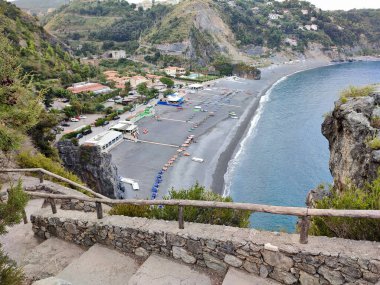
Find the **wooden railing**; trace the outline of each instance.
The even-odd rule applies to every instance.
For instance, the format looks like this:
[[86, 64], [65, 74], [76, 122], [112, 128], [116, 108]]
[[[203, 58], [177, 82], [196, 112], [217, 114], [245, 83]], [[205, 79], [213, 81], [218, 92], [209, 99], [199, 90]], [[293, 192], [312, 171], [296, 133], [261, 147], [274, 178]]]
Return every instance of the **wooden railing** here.
[[0, 173], [11, 173], [11, 172], [15, 173], [19, 172], [20, 174], [21, 172], [28, 173], [26, 172], [32, 173], [36, 173], [39, 175], [40, 183], [44, 183], [44, 175], [50, 176], [51, 177], [69, 184], [70, 185], [81, 189], [86, 191], [99, 198], [110, 200], [109, 198], [96, 192], [89, 188], [73, 181], [56, 174], [46, 170], [42, 168], [36, 168], [16, 169], [6, 169], [2, 168], [1, 170], [0, 168]]
[[[314, 216], [360, 218], [380, 219], [380, 210], [347, 210], [325, 209], [314, 209], [302, 207], [295, 207], [275, 206], [258, 204], [227, 202], [206, 201], [190, 200], [141, 200], [137, 199], [115, 200], [100, 198], [82, 197], [71, 195], [50, 194], [37, 192], [28, 192], [29, 196], [47, 199], [50, 202], [53, 214], [57, 213], [55, 199], [60, 200], [74, 199], [84, 202], [93, 202], [96, 206], [97, 218], [102, 220], [103, 216], [102, 204], [113, 205], [127, 205], [152, 206], [156, 205], [169, 206], [178, 206], [178, 220], [180, 229], [184, 229], [184, 217], [183, 213], [185, 207], [216, 208], [238, 210], [244, 210], [252, 212], [259, 212], [275, 214], [296, 216], [300, 218], [300, 243], [305, 244], [308, 242], [308, 232], [310, 224], [310, 218]], [[14, 171], [0, 169], [0, 172], [12, 172]]]

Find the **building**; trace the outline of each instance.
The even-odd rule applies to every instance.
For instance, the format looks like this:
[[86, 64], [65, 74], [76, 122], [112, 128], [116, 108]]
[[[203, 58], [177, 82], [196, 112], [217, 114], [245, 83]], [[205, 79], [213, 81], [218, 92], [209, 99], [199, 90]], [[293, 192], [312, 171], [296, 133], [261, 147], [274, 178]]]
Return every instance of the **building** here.
[[95, 95], [102, 94], [106, 94], [111, 92], [113, 90], [109, 87], [98, 83], [84, 82], [79, 82], [81, 83], [76, 83], [71, 86], [73, 87], [68, 87], [67, 90], [70, 91], [75, 94], [84, 93], [94, 93]]
[[149, 80], [146, 78], [142, 76], [138, 75], [136, 76], [134, 76], [130, 78], [130, 83], [133, 88], [134, 88], [138, 87], [136, 86], [142, 83], [147, 83]]
[[303, 15], [308, 15], [309, 13], [310, 12], [306, 9], [302, 9], [301, 11]]
[[84, 143], [84, 145], [95, 146], [101, 147], [100, 148], [102, 152], [106, 152], [117, 145], [123, 141], [123, 134], [120, 132], [112, 130], [108, 130], [95, 136]]
[[110, 128], [110, 130], [116, 131], [124, 134], [124, 138], [132, 140], [136, 140], [137, 139], [139, 134], [138, 128], [139, 127], [132, 122], [128, 121], [119, 121], [118, 124], [115, 125]]
[[289, 44], [291, 46], [297, 46], [298, 44], [297, 40], [295, 39], [290, 38], [286, 38], [284, 41], [284, 42]]
[[196, 84], [192, 84], [187, 87], [191, 90], [201, 90], [203, 89], [203, 85], [202, 84], [194, 83]]
[[172, 66], [170, 66], [166, 68], [165, 67], [164, 72], [169, 76], [170, 76], [174, 77], [184, 75], [186, 74], [186, 70], [184, 68]]
[[122, 59], [127, 57], [126, 55], [126, 51], [124, 50], [112, 50], [104, 53], [102, 57], [104, 58], [115, 59], [115, 60]]
[[306, 30], [311, 31], [317, 31], [318, 30], [318, 26], [315, 24], [311, 24], [313, 25], [306, 25], [304, 26]]

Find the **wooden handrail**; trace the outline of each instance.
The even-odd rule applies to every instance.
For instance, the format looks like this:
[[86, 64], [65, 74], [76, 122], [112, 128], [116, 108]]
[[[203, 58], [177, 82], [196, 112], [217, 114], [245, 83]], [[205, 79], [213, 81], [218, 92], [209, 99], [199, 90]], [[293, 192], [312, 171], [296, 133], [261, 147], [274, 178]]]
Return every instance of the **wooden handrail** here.
[[380, 210], [348, 210], [326, 209], [313, 209], [301, 207], [296, 207], [276, 206], [257, 204], [245, 203], [225, 202], [190, 200], [143, 200], [137, 199], [115, 200], [107, 199], [107, 200], [95, 198], [74, 196], [75, 195], [50, 194], [38, 192], [33, 192], [27, 191], [30, 196], [49, 199], [53, 198], [56, 199], [73, 199], [85, 202], [93, 202], [104, 203], [108, 205], [120, 205], [124, 204], [129, 205], [149, 205], [147, 206], [155, 205], [176, 206], [210, 208], [219, 208], [239, 210], [245, 210], [253, 212], [260, 212], [283, 215], [288, 215], [301, 217], [306, 216], [321, 216], [340, 217], [363, 218], [380, 219]]
[[89, 192], [96, 197], [108, 200], [110, 200], [109, 198], [96, 192], [89, 188], [73, 181], [56, 174], [46, 170], [42, 168], [36, 168], [16, 169], [8, 169], [0, 168], [0, 173], [15, 172], [36, 172], [41, 174], [40, 177], [40, 183], [44, 182], [43, 181], [43, 174], [45, 174], [52, 177], [67, 183], [75, 187], [77, 187]]
[[[310, 224], [310, 217], [314, 216], [337, 217], [362, 218], [380, 219], [380, 210], [353, 210], [321, 209], [313, 209], [302, 207], [295, 207], [277, 206], [246, 203], [224, 202], [210, 201], [188, 200], [141, 200], [137, 199], [117, 200], [113, 200], [77, 183], [41, 168], [32, 168], [28, 169], [0, 169], [0, 172], [37, 172], [48, 175], [90, 192], [97, 198], [87, 197], [82, 197], [73, 195], [51, 194], [31, 191], [27, 191], [30, 196], [35, 197], [49, 199], [52, 209], [54, 215], [57, 211], [54, 199], [62, 200], [63, 199], [73, 199], [84, 202], [91, 202], [95, 203], [98, 220], [103, 218], [102, 203], [109, 205], [128, 205], [151, 206], [155, 205], [176, 206], [179, 208], [178, 215], [179, 228], [182, 229], [184, 228], [183, 212], [185, 207], [217, 208], [239, 210], [244, 210], [252, 212], [259, 212], [283, 215], [297, 216], [301, 218], [300, 227], [300, 242], [304, 244], [308, 243], [308, 231]], [[41, 183], [44, 177], [40, 177]]]

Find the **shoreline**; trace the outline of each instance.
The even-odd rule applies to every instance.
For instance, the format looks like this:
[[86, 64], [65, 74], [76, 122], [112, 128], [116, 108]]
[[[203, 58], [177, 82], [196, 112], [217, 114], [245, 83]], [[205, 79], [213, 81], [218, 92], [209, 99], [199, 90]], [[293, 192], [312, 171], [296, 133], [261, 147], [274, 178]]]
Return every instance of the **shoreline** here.
[[[261, 99], [265, 96], [270, 89], [283, 79], [295, 74], [301, 72], [322, 67], [329, 66], [332, 62], [325, 60], [320, 60], [314, 61], [310, 60], [306, 60], [304, 65], [300, 63], [289, 65], [282, 64], [277, 66], [272, 66], [262, 69], [262, 72], [269, 73], [270, 71], [274, 72], [278, 72], [277, 76], [262, 88], [255, 97], [247, 108], [245, 112], [244, 116], [234, 130], [229, 135], [231, 138], [226, 146], [220, 154], [212, 176], [211, 188], [213, 192], [227, 196], [231, 193], [226, 193], [226, 175], [231, 174], [230, 170], [235, 160], [238, 153], [244, 146], [242, 144], [247, 135], [250, 130], [253, 119], [258, 115], [257, 112], [259, 109], [261, 103]], [[295, 69], [291, 68], [288, 68], [284, 71], [279, 70], [288, 67], [295, 67]]]

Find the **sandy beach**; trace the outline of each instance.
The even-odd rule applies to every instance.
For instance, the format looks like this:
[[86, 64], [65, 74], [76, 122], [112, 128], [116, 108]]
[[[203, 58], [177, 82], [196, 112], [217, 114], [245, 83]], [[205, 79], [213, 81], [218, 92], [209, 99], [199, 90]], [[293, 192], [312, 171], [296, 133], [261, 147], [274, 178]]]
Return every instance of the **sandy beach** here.
[[[174, 155], [178, 156], [174, 163], [163, 173], [157, 197], [165, 196], [171, 188], [179, 189], [188, 188], [198, 182], [217, 193], [223, 194], [224, 186], [224, 178], [229, 163], [234, 156], [240, 145], [260, 104], [260, 99], [271, 86], [280, 79], [296, 72], [328, 65], [328, 60], [309, 60], [271, 66], [262, 69], [262, 80], [253, 80], [226, 78], [216, 80], [203, 90], [191, 93], [186, 96], [187, 101], [182, 110], [167, 106], [156, 106], [155, 109], [161, 120], [157, 121], [154, 117], [144, 118], [138, 122], [139, 130], [146, 129], [147, 133], [140, 136], [141, 142], [137, 143], [126, 141], [111, 150], [112, 158], [117, 167], [121, 176], [134, 179], [140, 184], [140, 191], [134, 191], [127, 186], [126, 198], [151, 198], [151, 189], [154, 185], [157, 174]], [[177, 151], [190, 135], [194, 136], [195, 142], [185, 149], [190, 156], [184, 156]], [[192, 161], [192, 157], [203, 158], [203, 163]], [[236, 118], [231, 118], [230, 112], [236, 114]], [[197, 108], [202, 108], [203, 112]]]

